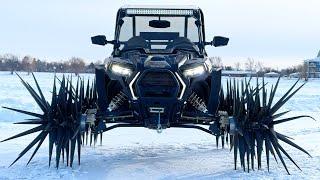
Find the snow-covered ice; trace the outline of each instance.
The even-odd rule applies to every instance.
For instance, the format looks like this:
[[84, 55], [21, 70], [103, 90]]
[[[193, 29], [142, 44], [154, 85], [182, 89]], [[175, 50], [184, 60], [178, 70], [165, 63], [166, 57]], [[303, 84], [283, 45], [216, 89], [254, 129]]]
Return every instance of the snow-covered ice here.
[[[156, 131], [143, 128], [125, 128], [117, 129], [104, 133], [103, 144], [92, 147], [86, 146], [82, 149], [81, 166], [76, 165], [72, 168], [63, 165], [58, 170], [48, 166], [48, 151], [47, 142], [45, 142], [31, 163], [27, 167], [26, 164], [32, 152], [28, 153], [26, 157], [21, 158], [14, 166], [8, 167], [26, 145], [32, 141], [36, 134], [0, 144], [0, 179], [129, 179], [228, 179], [232, 178], [247, 179], [320, 179], [320, 80], [310, 80], [281, 110], [292, 110], [287, 116], [302, 114], [311, 115], [318, 120], [314, 121], [306, 118], [276, 126], [277, 130], [294, 138], [296, 142], [310, 152], [312, 158], [292, 147], [284, 146], [303, 171], [298, 170], [289, 160], [285, 159], [292, 175], [287, 175], [283, 167], [272, 159], [270, 166], [270, 172], [267, 171], [265, 159], [263, 159], [263, 169], [248, 173], [243, 172], [238, 164], [238, 170], [233, 170], [233, 155], [228, 148], [216, 148], [215, 137], [197, 130], [187, 129], [178, 129], [170, 128], [165, 130], [160, 135]], [[22, 85], [16, 75], [11, 75], [7, 72], [0, 72], [0, 106], [6, 106], [35, 111], [40, 110]], [[13, 123], [28, 117], [17, 113], [0, 108], [0, 140], [16, 134], [31, 127], [24, 125], [13, 125]], [[50, 93], [54, 75], [49, 73], [35, 73], [46, 97], [50, 97]], [[278, 90], [277, 99], [286, 91], [295, 80], [282, 79]], [[32, 76], [27, 76], [25, 72], [20, 75], [33, 85]], [[274, 84], [277, 79], [266, 79], [269, 85]], [[93, 80], [93, 75], [81, 75]]]

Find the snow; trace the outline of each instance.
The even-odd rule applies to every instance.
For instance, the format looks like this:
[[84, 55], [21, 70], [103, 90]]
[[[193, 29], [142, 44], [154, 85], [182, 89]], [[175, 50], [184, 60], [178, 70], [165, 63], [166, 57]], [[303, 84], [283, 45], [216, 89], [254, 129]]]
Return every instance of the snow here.
[[[26, 157], [21, 158], [14, 166], [8, 167], [21, 151], [38, 134], [33, 134], [22, 138], [0, 144], [0, 179], [130, 179], [237, 179], [320, 179], [320, 80], [312, 79], [280, 110], [292, 110], [287, 116], [304, 114], [316, 117], [317, 122], [306, 118], [276, 126], [276, 130], [294, 138], [296, 142], [310, 152], [312, 158], [291, 147], [284, 146], [303, 171], [298, 170], [289, 160], [285, 159], [292, 175], [287, 175], [283, 167], [272, 159], [270, 166], [270, 172], [267, 171], [265, 159], [263, 157], [263, 169], [248, 173], [241, 170], [238, 164], [238, 170], [233, 170], [233, 155], [228, 148], [216, 148], [215, 137], [198, 130], [171, 128], [165, 130], [160, 134], [153, 130], [142, 128], [120, 128], [104, 133], [103, 144], [94, 147], [84, 146], [82, 150], [81, 165], [76, 165], [72, 168], [63, 165], [58, 170], [48, 166], [48, 149], [46, 140], [30, 164], [25, 166], [32, 152], [28, 153]], [[25, 109], [32, 111], [40, 111], [20, 82], [16, 75], [12, 75], [8, 72], [0, 72], [0, 105]], [[11, 124], [27, 118], [26, 116], [0, 108], [0, 140], [8, 137], [27, 129], [32, 126]], [[50, 92], [52, 87], [54, 75], [49, 73], [35, 73], [46, 97], [50, 97]], [[296, 80], [282, 78], [276, 98], [280, 97]], [[22, 77], [33, 85], [32, 77], [20, 72]], [[268, 86], [275, 83], [276, 78], [267, 78]], [[95, 77], [87, 74], [81, 76], [92, 79]], [[226, 79], [223, 80], [225, 86]]]

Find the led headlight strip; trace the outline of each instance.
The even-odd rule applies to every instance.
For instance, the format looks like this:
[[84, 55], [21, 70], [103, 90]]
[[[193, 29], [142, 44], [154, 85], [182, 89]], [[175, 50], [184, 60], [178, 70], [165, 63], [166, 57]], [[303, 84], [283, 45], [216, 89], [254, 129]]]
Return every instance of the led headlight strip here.
[[198, 76], [202, 74], [206, 71], [204, 65], [199, 65], [192, 68], [188, 69], [187, 69], [183, 71], [184, 76], [189, 77], [193, 77]]
[[203, 74], [207, 71], [207, 72], [211, 73], [213, 66], [209, 58], [207, 58], [204, 62], [203, 64], [200, 64], [196, 66], [192, 67], [188, 68], [190, 69], [186, 69], [183, 71], [183, 75], [187, 77], [192, 77], [199, 76]]
[[113, 73], [116, 74], [123, 76], [127, 76], [127, 77], [131, 75], [132, 73], [132, 69], [128, 67], [125, 67], [125, 65], [115, 64], [111, 64], [110, 68]]

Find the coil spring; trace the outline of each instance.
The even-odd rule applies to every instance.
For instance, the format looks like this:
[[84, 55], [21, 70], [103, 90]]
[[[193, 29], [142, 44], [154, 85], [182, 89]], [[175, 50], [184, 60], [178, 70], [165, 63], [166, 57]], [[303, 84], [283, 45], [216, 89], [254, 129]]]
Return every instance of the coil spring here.
[[189, 97], [187, 101], [195, 108], [200, 111], [206, 113], [208, 111], [204, 101], [194, 92], [193, 92], [190, 97]]
[[109, 104], [108, 109], [110, 111], [112, 111], [118, 109], [127, 99], [127, 97], [121, 90], [118, 94], [113, 97]]

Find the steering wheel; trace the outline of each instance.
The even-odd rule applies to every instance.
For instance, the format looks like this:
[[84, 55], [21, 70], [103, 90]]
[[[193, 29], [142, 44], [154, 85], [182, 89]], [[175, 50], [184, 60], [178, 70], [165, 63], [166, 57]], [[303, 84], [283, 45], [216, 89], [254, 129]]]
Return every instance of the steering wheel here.
[[143, 39], [143, 38], [139, 36], [137, 36], [130, 38], [125, 44], [123, 49], [122, 50], [122, 51], [126, 51], [134, 49], [148, 49], [149, 46], [145, 39]]

